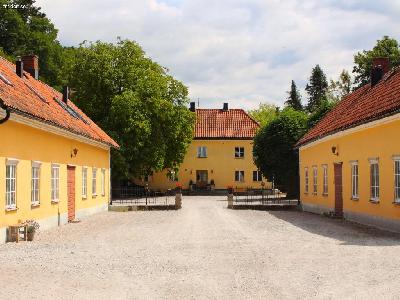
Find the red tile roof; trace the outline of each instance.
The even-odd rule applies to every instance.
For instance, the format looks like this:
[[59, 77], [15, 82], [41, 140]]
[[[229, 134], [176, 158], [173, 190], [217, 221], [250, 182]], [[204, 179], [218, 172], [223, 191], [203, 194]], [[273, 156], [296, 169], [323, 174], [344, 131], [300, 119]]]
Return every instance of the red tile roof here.
[[391, 115], [395, 114], [400, 112], [400, 67], [387, 73], [376, 85], [372, 87], [368, 84], [358, 89], [346, 97], [331, 111], [319, 122], [304, 135], [296, 145], [298, 147], [332, 134], [341, 131]]
[[242, 109], [230, 109], [226, 111], [219, 109], [196, 109], [196, 114], [195, 139], [252, 139], [259, 127], [259, 124], [253, 119]]
[[[68, 100], [68, 107], [73, 109], [69, 113], [59, 104], [62, 100], [62, 94], [40, 81], [35, 79], [28, 73], [24, 71], [24, 78], [20, 78], [16, 73], [16, 66], [0, 56], [0, 97], [6, 106], [10, 108], [12, 112], [18, 113], [67, 130], [71, 132], [114, 147], [118, 147], [118, 144], [112, 139], [100, 128], [83, 113], [72, 101]], [[75, 113], [76, 116], [71, 116]]]

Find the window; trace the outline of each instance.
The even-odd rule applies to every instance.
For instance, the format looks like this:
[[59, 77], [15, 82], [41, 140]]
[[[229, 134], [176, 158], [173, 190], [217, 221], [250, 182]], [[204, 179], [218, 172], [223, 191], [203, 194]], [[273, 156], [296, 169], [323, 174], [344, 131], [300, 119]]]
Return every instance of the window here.
[[95, 196], [97, 195], [97, 168], [93, 168], [92, 171], [92, 195]]
[[395, 159], [395, 202], [400, 202], [400, 157]]
[[59, 165], [55, 164], [52, 164], [51, 169], [51, 200], [54, 202], [58, 202], [59, 200], [59, 169], [60, 169]]
[[244, 147], [235, 147], [235, 158], [244, 158]]
[[313, 194], [317, 194], [317, 167], [313, 167]]
[[328, 195], [328, 169], [327, 165], [324, 165], [322, 166], [323, 170], [323, 195]]
[[207, 156], [207, 147], [205, 146], [199, 146], [198, 149], [197, 157], [200, 158], [206, 158]]
[[7, 159], [6, 164], [6, 209], [16, 209], [16, 183], [17, 185], [16, 178], [16, 173], [18, 161], [16, 160]]
[[235, 181], [238, 182], [244, 182], [244, 171], [235, 171]]
[[82, 196], [83, 198], [87, 198], [87, 167], [83, 167], [82, 170]]
[[36, 206], [40, 204], [40, 168], [41, 164], [38, 162], [32, 162], [31, 175], [31, 204], [32, 206]]
[[102, 177], [101, 180], [101, 192], [102, 196], [105, 196], [105, 169], [102, 169], [101, 172]]
[[351, 181], [352, 195], [352, 199], [359, 199], [359, 171], [358, 162], [352, 162], [351, 167]]
[[258, 171], [253, 171], [253, 181], [258, 182], [262, 181], [262, 176], [261, 172], [257, 170]]
[[370, 183], [371, 189], [371, 200], [374, 201], [379, 201], [379, 169], [378, 160], [370, 160], [370, 177], [371, 185]]
[[308, 193], [309, 191], [309, 175], [308, 168], [305, 168], [305, 193]]

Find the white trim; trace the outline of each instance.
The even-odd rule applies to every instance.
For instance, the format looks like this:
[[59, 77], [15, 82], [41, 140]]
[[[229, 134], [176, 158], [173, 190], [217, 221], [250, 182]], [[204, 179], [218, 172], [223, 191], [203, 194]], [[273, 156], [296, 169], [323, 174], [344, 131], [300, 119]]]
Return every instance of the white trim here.
[[349, 161], [350, 164], [353, 165], [358, 165], [358, 160], [353, 160]]
[[379, 158], [377, 157], [373, 157], [375, 158], [368, 158], [369, 163], [372, 164], [378, 164], [379, 162]]
[[[81, 135], [74, 133], [62, 128], [42, 122], [44, 121], [35, 120], [35, 119], [23, 116], [17, 113], [11, 113], [9, 120], [41, 130], [64, 137], [71, 139], [104, 149], [109, 150], [111, 146]], [[0, 111], [0, 117], [6, 114]]]
[[400, 121], [400, 113], [397, 113], [397, 114], [377, 120], [366, 123], [358, 126], [340, 131], [329, 135], [314, 141], [306, 144], [299, 147], [300, 150], [304, 150], [308, 148], [312, 147], [320, 143], [321, 143], [340, 137], [364, 130], [377, 126], [382, 125], [396, 121]]
[[31, 161], [32, 168], [33, 167], [35, 167], [40, 168], [42, 164], [42, 162], [38, 161]]
[[6, 165], [16, 165], [14, 166], [18, 165], [19, 161], [18, 159], [12, 158], [6, 158]]
[[392, 158], [394, 160], [400, 160], [400, 155], [393, 155]]

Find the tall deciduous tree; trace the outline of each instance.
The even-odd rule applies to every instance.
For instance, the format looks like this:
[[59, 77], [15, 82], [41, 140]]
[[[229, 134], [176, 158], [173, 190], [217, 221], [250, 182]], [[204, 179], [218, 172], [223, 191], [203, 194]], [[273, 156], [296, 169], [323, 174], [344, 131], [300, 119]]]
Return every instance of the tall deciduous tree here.
[[328, 89], [328, 98], [329, 98], [336, 102], [340, 101], [343, 97], [347, 96], [351, 91], [352, 83], [351, 76], [348, 71], [344, 70], [343, 70], [339, 76], [338, 80], [335, 81], [331, 79], [330, 82]]
[[285, 108], [279, 115], [266, 126], [265, 126], [255, 135], [253, 150], [254, 161], [256, 165], [264, 175], [270, 180], [274, 179], [276, 184], [286, 190], [288, 197], [293, 198], [298, 196], [299, 185], [298, 182], [298, 153], [292, 148], [307, 130], [307, 115], [303, 112], [297, 111], [291, 108]]
[[39, 56], [40, 78], [49, 84], [56, 87], [60, 87], [63, 82], [61, 74], [63, 66], [63, 49], [57, 39], [57, 30], [51, 22], [42, 11], [40, 7], [35, 6], [35, 0], [0, 0], [0, 47], [9, 57], [14, 59], [18, 56], [29, 54], [35, 54]]
[[297, 88], [296, 83], [292, 79], [290, 91], [286, 92], [288, 93], [288, 97], [285, 103], [288, 107], [291, 107], [296, 110], [300, 110], [300, 112], [303, 108], [301, 101], [301, 96]]
[[188, 99], [188, 92], [186, 87], [167, 73], [166, 69], [162, 67], [147, 57], [139, 45], [134, 42], [126, 40], [119, 40], [117, 44], [99, 42], [82, 44], [75, 52], [75, 58], [69, 72], [69, 79], [70, 85], [75, 91], [74, 97], [77, 103], [91, 118], [105, 129], [121, 146], [121, 150], [112, 152], [112, 162], [114, 179], [134, 177], [167, 168], [176, 169], [183, 159], [192, 138], [195, 116], [187, 109]]
[[372, 67], [372, 62], [373, 58], [378, 57], [388, 57], [391, 63], [391, 66], [400, 66], [400, 46], [397, 40], [394, 39], [387, 36], [384, 36], [381, 40], [377, 40], [376, 44], [372, 50], [366, 50], [357, 53], [354, 57], [354, 62], [353, 73], [355, 74], [355, 78], [354, 83], [356, 87], [362, 86], [370, 82], [370, 74]]
[[249, 110], [248, 112], [250, 116], [258, 122], [259, 122], [261, 126], [264, 126], [268, 124], [277, 116], [279, 109], [276, 105], [267, 103], [260, 103], [259, 107], [257, 109]]
[[322, 100], [326, 95], [328, 86], [326, 76], [320, 66], [317, 64], [313, 69], [310, 77], [309, 82], [306, 86], [306, 90], [309, 95], [309, 98], [307, 106], [307, 111], [311, 112], [315, 111], [320, 105]]

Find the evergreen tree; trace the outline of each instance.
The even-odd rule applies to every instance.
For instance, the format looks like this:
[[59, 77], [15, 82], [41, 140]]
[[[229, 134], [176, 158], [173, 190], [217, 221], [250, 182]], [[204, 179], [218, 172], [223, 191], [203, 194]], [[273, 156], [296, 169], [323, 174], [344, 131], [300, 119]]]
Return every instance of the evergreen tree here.
[[296, 84], [293, 79], [291, 83], [291, 87], [290, 91], [287, 92], [289, 96], [288, 97], [285, 103], [288, 107], [292, 107], [294, 109], [299, 111], [303, 110], [303, 108], [301, 102], [301, 96], [297, 88]]
[[307, 105], [307, 109], [309, 112], [313, 112], [319, 108], [322, 100], [326, 95], [328, 87], [328, 83], [326, 77], [326, 76], [320, 66], [318, 64], [312, 69], [312, 73], [308, 83], [305, 89], [309, 95], [309, 100]]

